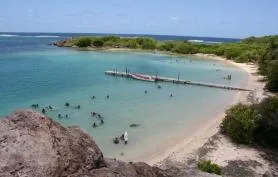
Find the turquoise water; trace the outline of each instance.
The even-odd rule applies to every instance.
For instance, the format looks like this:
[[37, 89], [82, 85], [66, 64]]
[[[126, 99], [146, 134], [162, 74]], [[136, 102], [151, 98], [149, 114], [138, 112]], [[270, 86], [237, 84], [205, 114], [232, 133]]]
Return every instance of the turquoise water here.
[[[154, 83], [138, 81], [105, 75], [104, 71], [116, 68], [123, 71], [127, 67], [130, 71], [164, 76], [175, 77], [180, 73], [180, 78], [191, 80], [238, 86], [247, 81], [247, 76], [242, 70], [218, 61], [205, 60], [197, 57], [171, 57], [166, 55], [146, 53], [110, 52], [99, 52], [95, 51], [85, 52], [63, 49], [52, 48], [48, 50], [4, 53], [0, 53], [0, 100], [0, 116], [2, 117], [11, 113], [18, 108], [30, 108], [31, 104], [38, 103], [41, 107], [51, 105], [58, 109], [46, 114], [64, 125], [78, 125], [92, 135], [107, 157], [114, 157], [125, 160], [139, 160], [143, 155], [155, 153], [168, 142], [172, 139], [189, 135], [193, 132], [195, 127], [209, 120], [229, 106], [238, 92], [211, 88], [183, 85], [176, 85], [169, 83], [160, 83], [163, 89], [158, 89]], [[129, 145], [113, 145], [112, 138], [121, 134], [127, 130], [129, 134]], [[89, 116], [92, 111], [102, 113], [105, 123], [95, 129], [91, 126], [93, 122], [100, 123]], [[68, 102], [72, 105], [81, 105], [81, 109], [67, 108], [63, 105]], [[233, 80], [229, 81], [222, 78], [231, 73]], [[142, 125], [133, 129], [128, 126], [133, 123]], [[58, 118], [58, 114], [69, 115], [69, 118]], [[110, 94], [110, 99], [106, 99], [106, 94]], [[95, 101], [89, 98], [95, 96]], [[175, 97], [170, 97], [171, 92]], [[143, 92], [147, 90], [147, 95]], [[123, 152], [123, 156], [119, 155]]]

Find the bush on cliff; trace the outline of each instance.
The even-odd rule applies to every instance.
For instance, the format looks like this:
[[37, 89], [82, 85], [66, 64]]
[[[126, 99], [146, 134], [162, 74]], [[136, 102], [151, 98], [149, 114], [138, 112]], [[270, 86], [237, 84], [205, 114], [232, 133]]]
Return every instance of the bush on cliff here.
[[256, 121], [257, 127], [254, 132], [254, 139], [259, 143], [265, 146], [270, 146], [278, 148], [278, 101], [277, 97], [271, 97], [264, 100], [260, 103], [254, 106], [257, 111]]
[[232, 107], [226, 111], [226, 115], [221, 125], [221, 130], [230, 137], [236, 142], [245, 144], [249, 144], [254, 142], [260, 144], [264, 146], [278, 148], [278, 97], [270, 97], [265, 99], [261, 102], [256, 104], [250, 105], [238, 104]]
[[268, 72], [267, 74], [268, 82], [266, 86], [268, 90], [273, 91], [278, 91], [278, 60], [273, 60], [275, 61], [271, 61], [268, 65]]
[[222, 123], [222, 130], [226, 133], [235, 141], [241, 143], [248, 144], [252, 142], [253, 140], [253, 134], [254, 130], [256, 127], [254, 119], [255, 119], [255, 112], [254, 108], [247, 105], [239, 104], [237, 104], [229, 109], [228, 111], [227, 109], [226, 115]]
[[200, 170], [204, 172], [211, 173], [213, 173], [219, 175], [221, 174], [221, 170], [219, 166], [217, 164], [213, 163], [212, 164], [210, 160], [202, 160], [204, 161], [200, 161], [198, 164], [199, 171]]

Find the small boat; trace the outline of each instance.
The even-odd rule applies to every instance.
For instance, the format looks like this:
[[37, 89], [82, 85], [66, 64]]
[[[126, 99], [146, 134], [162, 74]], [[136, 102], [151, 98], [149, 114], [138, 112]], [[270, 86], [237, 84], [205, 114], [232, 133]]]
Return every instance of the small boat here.
[[149, 75], [140, 74], [134, 73], [130, 75], [132, 76], [131, 77], [135, 79], [140, 80], [146, 81], [155, 82], [155, 78]]

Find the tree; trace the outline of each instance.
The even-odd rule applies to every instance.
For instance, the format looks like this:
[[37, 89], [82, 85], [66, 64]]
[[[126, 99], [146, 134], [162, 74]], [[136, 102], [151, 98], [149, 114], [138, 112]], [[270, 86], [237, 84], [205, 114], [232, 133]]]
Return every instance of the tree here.
[[114, 42], [120, 39], [120, 37], [116, 36], [106, 36], [102, 37], [103, 41], [113, 41]]
[[142, 49], [155, 49], [156, 47], [156, 42], [154, 40], [147, 38], [146, 38], [142, 41], [144, 42], [140, 45], [142, 45]]
[[266, 86], [268, 90], [276, 92], [278, 91], [278, 60], [275, 60], [268, 63], [268, 70], [267, 74], [268, 82]]
[[101, 47], [105, 44], [104, 43], [102, 39], [96, 39], [93, 41], [93, 45], [96, 47]]
[[163, 43], [163, 44], [159, 46], [159, 50], [166, 51], [171, 51], [173, 49], [174, 45], [174, 43], [170, 42], [167, 42]]
[[77, 40], [76, 44], [77, 46], [83, 48], [81, 47], [86, 47], [90, 46], [92, 41], [91, 38], [81, 38]]

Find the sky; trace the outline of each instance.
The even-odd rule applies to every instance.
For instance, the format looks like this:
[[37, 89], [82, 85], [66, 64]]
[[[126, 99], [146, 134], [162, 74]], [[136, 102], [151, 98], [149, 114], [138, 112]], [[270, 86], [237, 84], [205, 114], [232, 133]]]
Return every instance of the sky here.
[[63, 32], [86, 33], [111, 33], [134, 34], [148, 34], [171, 35], [196, 36], [209, 37], [219, 37], [242, 38], [252, 36], [261, 36], [265, 35], [278, 34], [278, 0], [1, 0], [0, 11], [0, 32]]

